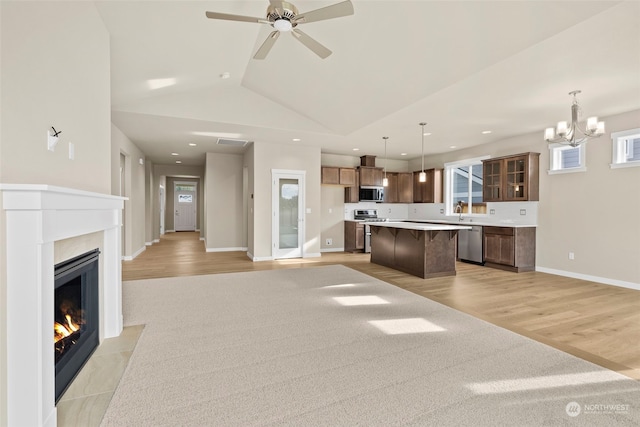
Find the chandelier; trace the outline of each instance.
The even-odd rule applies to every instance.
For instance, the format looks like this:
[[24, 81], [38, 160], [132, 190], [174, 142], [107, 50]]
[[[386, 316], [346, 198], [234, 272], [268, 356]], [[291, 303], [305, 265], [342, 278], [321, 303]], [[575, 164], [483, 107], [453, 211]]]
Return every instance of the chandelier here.
[[546, 128], [544, 136], [545, 140], [549, 143], [559, 143], [576, 147], [591, 138], [598, 137], [604, 133], [604, 121], [598, 121], [597, 117], [588, 117], [585, 129], [580, 128], [578, 124], [578, 117], [581, 112], [577, 99], [577, 94], [581, 93], [580, 89], [568, 93], [574, 97], [571, 109], [571, 123], [569, 124], [565, 121], [558, 122], [556, 129], [552, 128]]

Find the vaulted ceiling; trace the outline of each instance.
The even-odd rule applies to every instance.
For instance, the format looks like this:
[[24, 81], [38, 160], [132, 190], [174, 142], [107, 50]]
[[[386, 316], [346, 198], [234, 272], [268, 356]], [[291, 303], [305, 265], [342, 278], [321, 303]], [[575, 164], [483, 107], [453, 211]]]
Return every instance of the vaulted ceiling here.
[[[304, 24], [303, 31], [334, 52], [323, 60], [288, 34], [282, 34], [265, 60], [253, 60], [253, 55], [273, 28], [265, 24], [206, 19], [205, 11], [264, 17], [269, 1], [112, 1], [95, 2], [111, 37], [112, 120], [154, 163], [173, 163], [179, 157], [184, 164], [204, 164], [204, 152], [238, 152], [237, 148], [215, 145], [218, 137], [261, 142], [320, 146], [323, 153], [355, 155], [384, 153], [383, 136], [389, 136], [388, 157], [402, 159], [420, 157], [421, 137], [419, 122], [426, 121], [425, 154], [446, 152], [530, 132], [540, 132], [541, 147], [543, 129], [569, 117], [572, 90], [582, 89], [579, 99], [585, 115], [605, 116], [640, 108], [640, 2], [636, 1], [379, 1], [353, 0], [354, 15]], [[293, 2], [301, 13], [330, 5], [338, 1], [299, 1]]]

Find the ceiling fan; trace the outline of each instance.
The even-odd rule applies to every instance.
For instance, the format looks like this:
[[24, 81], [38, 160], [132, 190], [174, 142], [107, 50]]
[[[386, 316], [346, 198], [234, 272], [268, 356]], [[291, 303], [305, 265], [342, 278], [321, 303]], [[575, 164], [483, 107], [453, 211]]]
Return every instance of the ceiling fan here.
[[275, 29], [266, 39], [254, 55], [253, 59], [265, 59], [281, 32], [289, 32], [304, 45], [323, 59], [329, 56], [333, 52], [296, 27], [300, 24], [330, 19], [354, 14], [353, 6], [350, 0], [345, 1], [322, 8], [303, 13], [299, 13], [297, 9], [293, 4], [284, 1], [270, 0], [270, 4], [267, 9], [266, 18], [260, 18], [206, 11], [206, 16], [211, 19], [261, 23], [270, 25]]

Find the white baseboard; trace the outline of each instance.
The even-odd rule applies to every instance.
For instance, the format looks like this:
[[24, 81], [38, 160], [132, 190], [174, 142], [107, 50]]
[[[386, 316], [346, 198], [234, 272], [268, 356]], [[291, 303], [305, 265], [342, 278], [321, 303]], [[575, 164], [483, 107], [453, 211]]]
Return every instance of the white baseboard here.
[[321, 248], [321, 253], [330, 252], [344, 252], [344, 248], [323, 248], [322, 250]]
[[159, 243], [160, 241], [160, 239], [155, 239], [154, 238], [153, 243]]
[[145, 246], [152, 246], [154, 242], [145, 242]]
[[146, 250], [146, 246], [143, 246], [131, 256], [124, 256], [123, 255], [122, 260], [127, 261], [131, 261], [141, 254], [143, 252]]
[[266, 257], [257, 257], [253, 256], [253, 254], [247, 251], [247, 255], [251, 260], [255, 262], [258, 261], [269, 261], [273, 260], [273, 258], [272, 256]]
[[175, 232], [175, 230], [165, 230], [165, 233], [171, 233]]
[[578, 273], [561, 270], [553, 269], [544, 267], [536, 266], [535, 270], [541, 272], [562, 276], [574, 278], [589, 281], [615, 286], [627, 288], [636, 290], [640, 290], [640, 284], [636, 283], [623, 281]]
[[241, 251], [246, 251], [248, 247], [230, 247], [228, 248], [206, 248], [206, 252], [222, 252]]
[[321, 257], [321, 253], [305, 253], [303, 256], [303, 258], [308, 258]]

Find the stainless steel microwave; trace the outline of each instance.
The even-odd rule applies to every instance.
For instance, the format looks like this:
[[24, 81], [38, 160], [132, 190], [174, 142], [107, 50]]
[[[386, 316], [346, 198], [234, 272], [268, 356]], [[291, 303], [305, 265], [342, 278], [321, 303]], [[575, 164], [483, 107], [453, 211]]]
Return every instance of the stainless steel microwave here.
[[359, 201], [379, 202], [383, 202], [384, 196], [384, 187], [378, 186], [361, 186], [359, 190]]

